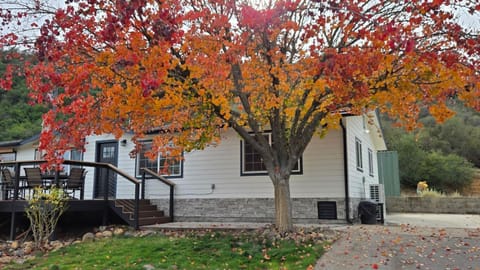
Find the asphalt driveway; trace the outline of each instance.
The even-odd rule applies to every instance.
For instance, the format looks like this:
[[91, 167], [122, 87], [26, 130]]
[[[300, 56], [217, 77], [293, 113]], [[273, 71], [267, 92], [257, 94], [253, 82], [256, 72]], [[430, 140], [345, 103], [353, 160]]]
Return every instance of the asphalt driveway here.
[[471, 269], [480, 270], [480, 229], [479, 216], [463, 215], [438, 215], [426, 216], [422, 214], [414, 214], [410, 216], [403, 216], [399, 215], [394, 218], [387, 218], [387, 225], [354, 225], [341, 228], [344, 232], [343, 236], [333, 244], [317, 263], [315, 270], [326, 269], [330, 270], [369, 269], [455, 269]]

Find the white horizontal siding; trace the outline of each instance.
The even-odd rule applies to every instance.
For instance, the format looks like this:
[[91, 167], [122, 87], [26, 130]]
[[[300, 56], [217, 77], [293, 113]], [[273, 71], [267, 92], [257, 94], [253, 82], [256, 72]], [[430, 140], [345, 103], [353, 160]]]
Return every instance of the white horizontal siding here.
[[[364, 127], [362, 116], [352, 116], [346, 118], [347, 135], [348, 163], [349, 185], [349, 189], [350, 197], [365, 199], [369, 199], [369, 184], [378, 184], [377, 151], [372, 136], [376, 136], [371, 131], [367, 133]], [[356, 159], [355, 138], [361, 139], [362, 147], [362, 151], [363, 171], [358, 171], [356, 165]], [[369, 176], [368, 149], [371, 149], [373, 153], [373, 176]]]
[[[207, 147], [206, 149], [185, 154], [183, 178], [172, 178], [171, 180], [176, 183], [176, 196], [180, 198], [273, 198], [273, 186], [268, 176], [240, 176], [240, 137], [232, 131], [227, 131], [224, 136], [221, 143], [217, 146]], [[315, 137], [307, 148], [303, 156], [303, 174], [291, 176], [291, 197], [340, 197], [344, 196], [343, 160], [341, 131], [333, 131], [323, 139]], [[147, 195], [154, 197], [168, 194], [167, 189], [162, 189], [160, 184], [150, 180], [147, 185]], [[211, 190], [212, 183], [217, 188]]]
[[[177, 198], [273, 198], [273, 186], [268, 176], [240, 176], [240, 138], [234, 131], [230, 130], [223, 134], [223, 139], [219, 145], [185, 154], [183, 178], [171, 178], [170, 180], [176, 183], [175, 191]], [[331, 130], [324, 138], [314, 137], [303, 154], [303, 175], [291, 175], [291, 196], [295, 198], [309, 198], [314, 197], [335, 198], [344, 197], [343, 139], [341, 130]], [[364, 132], [361, 116], [346, 117], [349, 179], [350, 196], [356, 198], [368, 197], [368, 184], [378, 183], [377, 153], [370, 133]], [[127, 134], [121, 139], [128, 139], [127, 145], [118, 144], [118, 168], [131, 176], [135, 176], [135, 158], [130, 158], [129, 154], [133, 147], [131, 136]], [[84, 157], [84, 161], [95, 161], [97, 142], [116, 140], [112, 135], [88, 136]], [[146, 196], [154, 198], [167, 196], [169, 192], [166, 186], [155, 180], [147, 180]], [[116, 194], [118, 198], [124, 198], [131, 197], [134, 193], [134, 185], [122, 177], [118, 175]], [[93, 198], [95, 169], [88, 167], [85, 188], [85, 198]], [[364, 168], [363, 172], [356, 170], [355, 149], [355, 136], [362, 141], [362, 152]], [[32, 160], [34, 155], [34, 148], [30, 143], [17, 149], [17, 160]], [[370, 177], [368, 169], [368, 151], [369, 147], [373, 152], [374, 175]], [[210, 189], [213, 183], [215, 190]], [[362, 182], [365, 176], [365, 184]]]
[[35, 150], [38, 146], [37, 147], [38, 143], [34, 145], [34, 143], [27, 143], [16, 148], [16, 159], [17, 161], [34, 160], [35, 158]]

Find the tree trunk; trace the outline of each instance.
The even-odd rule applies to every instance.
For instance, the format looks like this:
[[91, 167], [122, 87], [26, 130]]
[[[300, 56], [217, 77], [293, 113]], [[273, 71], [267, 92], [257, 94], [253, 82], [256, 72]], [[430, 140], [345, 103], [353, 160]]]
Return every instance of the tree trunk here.
[[289, 177], [272, 181], [274, 186], [275, 215], [275, 224], [278, 230], [282, 233], [289, 232], [293, 230], [292, 214], [292, 208], [291, 203], [289, 181]]

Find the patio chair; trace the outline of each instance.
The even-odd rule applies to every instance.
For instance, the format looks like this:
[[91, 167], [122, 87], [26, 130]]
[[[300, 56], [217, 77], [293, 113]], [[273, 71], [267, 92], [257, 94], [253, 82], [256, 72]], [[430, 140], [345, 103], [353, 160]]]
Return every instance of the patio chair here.
[[27, 186], [26, 188], [33, 190], [38, 187], [40, 187], [44, 189], [48, 188], [47, 187], [44, 183], [41, 172], [40, 168], [24, 168], [26, 177]]
[[14, 194], [15, 187], [13, 178], [9, 169], [6, 168], [1, 171], [1, 178], [2, 180], [0, 184], [1, 186], [1, 191], [3, 195], [3, 199], [7, 199], [13, 198]]
[[84, 200], [84, 185], [85, 177], [87, 172], [84, 168], [80, 168], [75, 167], [71, 168], [69, 176], [64, 185], [64, 192], [73, 198], [75, 198], [75, 191], [79, 191], [80, 193], [80, 200]]

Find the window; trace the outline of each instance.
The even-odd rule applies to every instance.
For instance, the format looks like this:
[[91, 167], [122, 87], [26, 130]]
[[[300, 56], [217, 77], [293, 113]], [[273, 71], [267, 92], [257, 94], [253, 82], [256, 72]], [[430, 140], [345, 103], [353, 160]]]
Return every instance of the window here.
[[176, 157], [172, 157], [164, 156], [159, 155], [156, 160], [152, 160], [147, 157], [146, 153], [151, 150], [152, 146], [152, 141], [145, 141], [141, 142], [141, 146], [136, 158], [136, 177], [142, 177], [142, 173], [141, 168], [147, 168], [155, 172], [159, 172], [163, 176], [170, 177], [175, 178], [173, 177], [179, 178], [183, 177], [183, 164], [182, 160]]
[[[262, 158], [260, 154], [255, 150], [253, 146], [246, 142], [247, 141], [241, 140], [241, 175], [267, 175], [267, 171]], [[300, 158], [295, 166], [292, 171], [292, 174], [302, 174], [302, 159]], [[271, 133], [266, 133], [263, 135], [267, 141], [271, 144], [273, 143]]]
[[370, 149], [368, 149], [368, 157], [369, 171], [369, 175], [372, 176], [374, 175], [373, 160], [373, 151]]
[[[10, 150], [4, 152], [0, 152], [0, 162], [12, 161], [16, 161], [16, 152], [9, 152], [12, 150], [8, 149]], [[13, 165], [9, 166], [6, 167], [12, 170], [10, 171], [14, 171], [15, 166]]]
[[82, 161], [83, 159], [83, 152], [79, 150], [73, 149], [75, 150], [71, 150], [70, 154], [70, 158], [71, 160]]
[[362, 144], [360, 140], [361, 139], [355, 138], [355, 142], [356, 156], [356, 166], [358, 171], [362, 171], [363, 173], [363, 169], [362, 152]]
[[3, 152], [5, 153], [0, 153], [0, 161], [15, 161], [16, 159], [16, 153], [14, 152]]
[[[66, 151], [63, 156], [65, 160], [82, 161], [83, 161], [83, 153], [81, 150], [73, 149], [69, 151]], [[82, 167], [78, 165], [64, 165], [64, 170], [65, 172], [69, 172], [71, 168], [78, 167]]]

